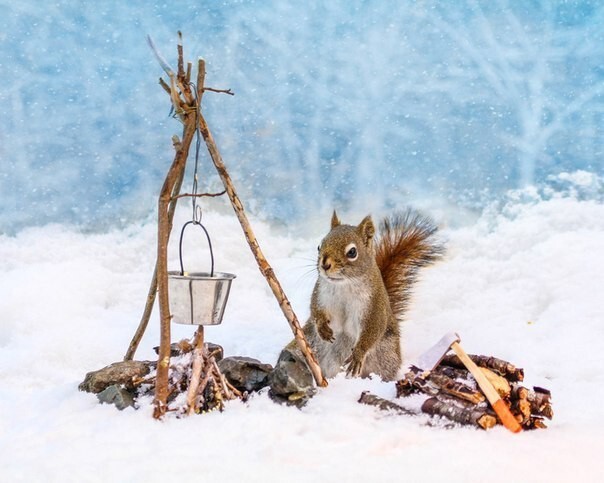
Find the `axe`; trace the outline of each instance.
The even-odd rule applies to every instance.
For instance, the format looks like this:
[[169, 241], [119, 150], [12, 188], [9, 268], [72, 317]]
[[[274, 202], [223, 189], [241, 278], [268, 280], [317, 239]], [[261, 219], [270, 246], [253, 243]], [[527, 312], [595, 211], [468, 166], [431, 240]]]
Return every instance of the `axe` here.
[[431, 348], [420, 356], [416, 365], [424, 372], [422, 377], [426, 377], [435, 368], [450, 349], [452, 349], [476, 380], [478, 385], [484, 394], [502, 423], [506, 428], [515, 433], [521, 431], [521, 426], [511, 412], [496, 390], [480, 369], [471, 359], [459, 344], [460, 338], [457, 333], [451, 332], [446, 334]]

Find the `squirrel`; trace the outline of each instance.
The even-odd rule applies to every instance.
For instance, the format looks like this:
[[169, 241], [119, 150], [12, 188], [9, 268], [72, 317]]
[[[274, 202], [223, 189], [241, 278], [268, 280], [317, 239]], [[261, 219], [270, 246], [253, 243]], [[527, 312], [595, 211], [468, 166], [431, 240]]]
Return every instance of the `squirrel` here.
[[365, 217], [358, 226], [342, 224], [334, 210], [331, 222], [331, 230], [319, 244], [317, 261], [318, 277], [311, 296], [310, 317], [302, 329], [313, 350], [325, 377], [333, 377], [345, 366], [348, 375], [366, 377], [374, 372], [387, 382], [395, 379], [402, 364], [400, 325], [409, 303], [411, 287], [416, 280], [419, 269], [441, 258], [445, 248], [436, 236], [437, 228], [432, 221], [411, 209], [382, 220], [377, 238], [371, 216]]

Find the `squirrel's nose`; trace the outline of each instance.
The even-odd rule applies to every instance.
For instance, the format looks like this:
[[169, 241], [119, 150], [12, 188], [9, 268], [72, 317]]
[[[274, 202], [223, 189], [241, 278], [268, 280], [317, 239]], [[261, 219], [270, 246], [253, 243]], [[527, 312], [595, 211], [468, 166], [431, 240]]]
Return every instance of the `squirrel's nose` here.
[[323, 269], [327, 271], [328, 270], [331, 268], [331, 262], [328, 261], [327, 257], [323, 257], [321, 265]]

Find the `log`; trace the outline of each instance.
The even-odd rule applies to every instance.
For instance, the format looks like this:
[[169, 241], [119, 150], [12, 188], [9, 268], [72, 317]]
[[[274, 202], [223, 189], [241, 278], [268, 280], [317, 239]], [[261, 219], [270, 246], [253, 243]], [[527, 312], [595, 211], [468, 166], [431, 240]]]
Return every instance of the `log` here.
[[394, 413], [412, 416], [416, 416], [417, 413], [401, 406], [391, 401], [385, 399], [373, 394], [368, 391], [364, 391], [361, 395], [358, 401], [360, 403], [376, 407], [383, 411], [389, 411]]
[[484, 394], [474, 389], [468, 385], [450, 378], [442, 374], [431, 373], [428, 380], [439, 387], [442, 392], [477, 405], [485, 400]]
[[526, 400], [530, 405], [530, 413], [535, 416], [541, 416], [551, 420], [554, 414], [551, 402], [551, 392], [545, 388], [535, 387], [531, 390], [518, 384], [514, 384], [512, 387], [511, 397], [512, 401], [517, 400]]
[[456, 380], [460, 379], [464, 380], [468, 380], [470, 375], [469, 371], [465, 368], [458, 368], [450, 366], [444, 365], [439, 365], [433, 369], [432, 373], [442, 374], [452, 379]]
[[531, 417], [531, 406], [529, 402], [525, 399], [519, 399], [512, 402], [510, 408], [511, 411], [514, 415], [519, 423], [524, 426], [528, 423]]
[[[515, 366], [507, 361], [493, 357], [481, 355], [469, 355], [470, 359], [478, 366], [487, 368], [504, 377], [510, 382], [523, 381], [524, 379], [524, 370]], [[441, 364], [458, 368], [463, 368], [464, 365], [457, 355], [449, 354], [442, 359]]]
[[506, 398], [510, 395], [511, 391], [511, 387], [509, 382], [504, 377], [497, 374], [493, 371], [485, 367], [480, 367], [481, 372], [484, 374], [487, 379], [493, 386], [498, 393], [502, 398]]
[[483, 402], [485, 398], [481, 392], [474, 389], [468, 385], [452, 379], [441, 373], [432, 373], [426, 378], [422, 377], [422, 370], [418, 368], [414, 367], [404, 375], [404, 379], [396, 382], [397, 393], [397, 397], [403, 397], [407, 396], [416, 390], [423, 392], [431, 396], [435, 396], [439, 394], [444, 393], [467, 401], [476, 404]]
[[444, 417], [452, 421], [465, 425], [473, 425], [485, 430], [494, 427], [497, 423], [497, 419], [492, 415], [483, 410], [474, 410], [462, 408], [452, 404], [448, 404], [439, 400], [435, 396], [426, 400], [422, 405], [421, 410], [427, 414]]
[[522, 399], [528, 399], [529, 391], [529, 389], [519, 384], [515, 383], [516, 384], [512, 384], [510, 396], [511, 400]]
[[532, 416], [531, 417], [524, 427], [524, 428], [529, 430], [536, 429], [545, 429], [548, 427], [547, 426], [541, 417]]

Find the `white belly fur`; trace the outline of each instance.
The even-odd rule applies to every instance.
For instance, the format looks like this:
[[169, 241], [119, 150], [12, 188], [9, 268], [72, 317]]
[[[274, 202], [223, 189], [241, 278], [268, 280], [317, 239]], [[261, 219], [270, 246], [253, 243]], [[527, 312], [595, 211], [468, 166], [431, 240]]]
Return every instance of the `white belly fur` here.
[[319, 303], [324, 309], [330, 320], [330, 326], [337, 340], [338, 335], [344, 334], [354, 341], [354, 345], [360, 336], [361, 322], [367, 310], [370, 295], [367, 289], [366, 283], [351, 281], [336, 283], [332, 283], [322, 279], [320, 281], [319, 294]]

